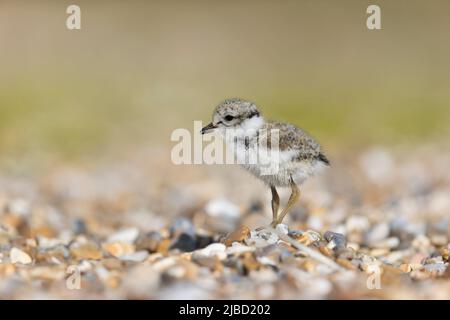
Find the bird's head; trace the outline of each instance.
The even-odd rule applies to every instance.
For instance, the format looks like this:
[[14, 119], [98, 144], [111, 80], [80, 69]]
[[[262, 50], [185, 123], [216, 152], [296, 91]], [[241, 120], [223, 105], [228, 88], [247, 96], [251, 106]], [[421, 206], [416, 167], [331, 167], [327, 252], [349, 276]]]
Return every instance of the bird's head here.
[[253, 125], [256, 130], [262, 121], [262, 118], [258, 109], [254, 103], [236, 98], [225, 100], [218, 105], [214, 111], [211, 123], [204, 127], [200, 132], [203, 134], [210, 132], [216, 129], [237, 129], [246, 127], [248, 129], [252, 129]]

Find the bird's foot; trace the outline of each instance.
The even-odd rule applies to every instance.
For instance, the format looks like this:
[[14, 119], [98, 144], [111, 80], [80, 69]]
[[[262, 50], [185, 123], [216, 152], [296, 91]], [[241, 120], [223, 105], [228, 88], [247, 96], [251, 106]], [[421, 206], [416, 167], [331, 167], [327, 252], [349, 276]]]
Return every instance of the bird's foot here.
[[275, 228], [276, 228], [278, 224], [279, 224], [281, 223], [277, 220], [275, 220], [271, 222], [270, 227]]
[[279, 223], [279, 222], [275, 220], [270, 223], [270, 224], [266, 226], [262, 226], [255, 229], [255, 231], [259, 232], [260, 231], [270, 228], [276, 228], [276, 227]]

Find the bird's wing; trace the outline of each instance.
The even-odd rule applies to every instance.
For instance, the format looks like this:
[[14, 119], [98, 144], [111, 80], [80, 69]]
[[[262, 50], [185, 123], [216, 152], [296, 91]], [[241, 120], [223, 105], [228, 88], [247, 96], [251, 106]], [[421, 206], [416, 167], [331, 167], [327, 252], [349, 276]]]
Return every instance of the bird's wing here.
[[279, 143], [279, 147], [280, 151], [293, 151], [293, 160], [301, 161], [310, 160], [319, 160], [329, 165], [329, 161], [321, 151], [320, 145], [305, 131], [291, 124], [274, 122], [268, 122], [265, 127], [267, 131], [267, 135], [264, 136], [260, 142], [264, 144], [271, 145], [271, 141], [272, 135], [276, 135], [275, 131], [271, 131], [274, 129], [278, 129]]

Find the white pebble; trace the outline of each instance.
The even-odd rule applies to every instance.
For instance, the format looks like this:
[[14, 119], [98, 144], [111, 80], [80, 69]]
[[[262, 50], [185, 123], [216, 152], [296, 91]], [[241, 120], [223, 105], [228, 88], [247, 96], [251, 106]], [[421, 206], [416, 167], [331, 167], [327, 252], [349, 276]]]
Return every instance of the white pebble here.
[[25, 252], [17, 248], [13, 247], [10, 252], [10, 259], [12, 263], [30, 264], [32, 261], [31, 257]]
[[113, 242], [121, 242], [131, 244], [138, 238], [139, 234], [139, 230], [136, 228], [128, 228], [119, 231], [116, 233], [110, 236], [107, 241], [108, 242], [112, 243]]

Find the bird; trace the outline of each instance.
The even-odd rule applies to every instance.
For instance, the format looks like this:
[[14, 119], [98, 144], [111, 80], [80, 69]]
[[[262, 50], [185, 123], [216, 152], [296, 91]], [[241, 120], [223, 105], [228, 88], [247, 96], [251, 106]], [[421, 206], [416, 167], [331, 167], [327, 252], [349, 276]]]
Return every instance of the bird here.
[[[224, 140], [227, 148], [231, 146], [233, 152], [241, 166], [263, 182], [270, 188], [272, 197], [271, 201], [272, 219], [270, 226], [274, 228], [283, 221], [285, 217], [300, 198], [300, 186], [311, 176], [330, 166], [330, 162], [324, 153], [319, 143], [304, 130], [292, 124], [267, 120], [262, 115], [258, 107], [255, 103], [239, 98], [231, 98], [223, 101], [215, 107], [212, 117], [212, 122], [201, 129], [201, 135], [213, 132], [218, 133]], [[291, 188], [291, 193], [286, 205], [280, 212], [280, 199], [277, 188]], [[267, 171], [267, 165], [274, 165], [275, 170]], [[250, 162], [252, 155], [260, 160]]]

